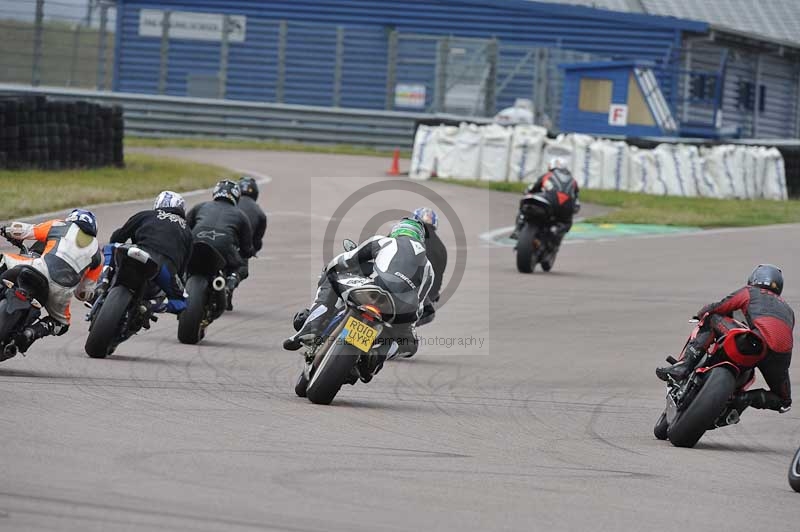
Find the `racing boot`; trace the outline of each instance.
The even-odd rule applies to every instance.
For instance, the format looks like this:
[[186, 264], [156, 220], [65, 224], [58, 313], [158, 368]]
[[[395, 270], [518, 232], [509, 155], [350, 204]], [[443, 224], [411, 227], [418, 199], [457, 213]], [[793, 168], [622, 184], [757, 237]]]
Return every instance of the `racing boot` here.
[[233, 309], [232, 301], [233, 297], [233, 293], [235, 289], [240, 284], [240, 278], [238, 274], [234, 272], [229, 275], [226, 280], [227, 305], [226, 310], [231, 312]]
[[[322, 334], [333, 313], [333, 309], [328, 309], [327, 305], [319, 304], [312, 308], [300, 329], [295, 334], [283, 341], [283, 349], [290, 351], [295, 351], [300, 349], [304, 345], [311, 345], [322, 342]], [[294, 317], [296, 318], [302, 313], [299, 313]]]
[[515, 227], [511, 234], [510, 234], [509, 238], [514, 240], [518, 240], [519, 234], [524, 224], [524, 219], [521, 214], [518, 214], [517, 219], [516, 217]]
[[664, 367], [660, 367], [656, 369], [656, 376], [663, 381], [668, 381], [670, 376], [673, 380], [680, 381], [686, 379], [690, 374], [701, 357], [703, 353], [693, 342], [689, 342], [686, 347], [684, 354], [684, 358], [676, 364]]
[[54, 323], [48, 319], [43, 319], [24, 329], [14, 336], [14, 343], [18, 351], [24, 354], [35, 341], [46, 336], [54, 334]]

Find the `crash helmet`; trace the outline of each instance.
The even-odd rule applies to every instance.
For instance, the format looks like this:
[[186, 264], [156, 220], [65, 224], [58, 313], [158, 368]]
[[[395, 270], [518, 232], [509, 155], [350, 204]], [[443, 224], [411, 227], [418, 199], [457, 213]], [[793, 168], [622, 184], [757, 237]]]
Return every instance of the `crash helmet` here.
[[184, 213], [185, 209], [185, 199], [179, 194], [172, 191], [163, 191], [155, 198], [153, 209], [160, 209], [168, 208], [177, 209]]
[[425, 230], [423, 224], [418, 220], [411, 218], [403, 218], [396, 223], [391, 229], [389, 235], [392, 238], [396, 238], [402, 236], [408, 237], [419, 242], [424, 243], [425, 241]]
[[778, 295], [782, 293], [784, 282], [782, 272], [777, 266], [770, 264], [760, 264], [753, 269], [747, 280], [747, 285], [766, 289]]
[[82, 209], [73, 209], [65, 219], [65, 221], [74, 223], [85, 233], [93, 237], [97, 237], [97, 221], [95, 216], [91, 211]]
[[413, 218], [423, 223], [431, 226], [435, 229], [438, 229], [438, 216], [436, 212], [431, 208], [425, 207], [421, 207], [416, 209], [413, 213]]
[[552, 157], [548, 162], [548, 170], [553, 170], [557, 168], [560, 169], [567, 169], [567, 163], [565, 159], [557, 156], [558, 157]]
[[247, 196], [253, 199], [253, 200], [257, 200], [259, 195], [259, 190], [257, 182], [255, 178], [246, 175], [242, 175], [238, 183], [242, 196]]
[[237, 183], [227, 179], [225, 179], [218, 182], [215, 186], [212, 192], [212, 196], [214, 200], [224, 200], [229, 201], [232, 205], [237, 205], [241, 195], [241, 191]]

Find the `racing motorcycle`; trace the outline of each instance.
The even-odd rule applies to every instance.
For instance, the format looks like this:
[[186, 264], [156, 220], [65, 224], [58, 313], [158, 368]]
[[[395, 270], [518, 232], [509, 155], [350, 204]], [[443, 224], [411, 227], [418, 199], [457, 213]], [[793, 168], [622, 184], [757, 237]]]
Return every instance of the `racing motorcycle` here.
[[[344, 383], [353, 385], [360, 380], [365, 383], [370, 381], [391, 339], [381, 337], [383, 332], [390, 329], [396, 314], [395, 302], [391, 294], [373, 283], [372, 279], [353, 274], [340, 274], [330, 280], [340, 298], [339, 310], [323, 332], [322, 341], [305, 349], [305, 366], [296, 383], [295, 392], [300, 397], [306, 397], [314, 404], [330, 404]], [[348, 252], [357, 246], [349, 239], [344, 241], [344, 249]], [[299, 330], [298, 324], [294, 327]]]
[[[736, 326], [726, 334], [716, 339], [706, 351], [686, 379], [678, 381], [670, 377], [667, 383], [666, 407], [654, 426], [654, 434], [657, 439], [668, 440], [677, 447], [693, 447], [706, 431], [738, 423], [744, 406], [735, 402], [734, 397], [746, 391], [755, 380], [755, 367], [767, 354], [766, 346], [759, 336], [752, 332], [747, 325], [736, 320]], [[666, 359], [668, 363], [675, 364], [682, 360], [689, 341], [695, 338], [704, 325], [707, 315], [700, 320], [692, 319], [690, 323], [697, 323], [678, 360], [671, 356]]]
[[516, 262], [518, 271], [522, 273], [532, 273], [538, 263], [545, 272], [549, 272], [554, 264], [558, 248], [550, 230], [552, 214], [552, 207], [548, 199], [539, 194], [526, 194], [520, 201], [520, 213], [524, 220], [524, 224], [518, 234], [518, 240], [515, 248], [516, 252]]
[[793, 490], [800, 493], [800, 449], [799, 447], [793, 458], [790, 466], [789, 471], [788, 477], [789, 483]]
[[[49, 284], [47, 278], [33, 267], [26, 265], [15, 266], [19, 272], [15, 283], [5, 279], [0, 286], [0, 361], [6, 360], [16, 355], [17, 348], [13, 341], [14, 336], [25, 328], [35, 323], [41, 316], [41, 310], [47, 304], [49, 295]], [[7, 240], [20, 250], [21, 255], [31, 257], [39, 256], [29, 251], [23, 242], [6, 236]], [[4, 256], [0, 255], [0, 272], [4, 272], [6, 268]]]
[[135, 245], [115, 245], [113, 256], [115, 267], [107, 289], [102, 289], [92, 305], [86, 318], [90, 323], [88, 336], [85, 343], [85, 351], [91, 358], [104, 358], [113, 353], [120, 344], [144, 328], [149, 330], [151, 321], [155, 322], [158, 318], [154, 315], [151, 300], [162, 300], [165, 296], [152, 280], [158, 275], [159, 266], [148, 253]]
[[186, 291], [188, 295], [187, 308], [179, 315], [178, 338], [181, 343], [188, 344], [196, 344], [204, 338], [206, 329], [212, 322], [220, 317], [226, 309], [228, 296], [224, 271], [226, 261], [222, 254], [210, 245], [202, 241], [195, 241], [187, 268], [188, 279], [186, 283]]

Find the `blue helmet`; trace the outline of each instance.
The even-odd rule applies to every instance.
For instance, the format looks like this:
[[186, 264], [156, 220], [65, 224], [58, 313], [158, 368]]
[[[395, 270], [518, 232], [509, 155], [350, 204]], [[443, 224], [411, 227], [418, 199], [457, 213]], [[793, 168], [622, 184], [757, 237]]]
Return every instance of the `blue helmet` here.
[[413, 218], [425, 224], [431, 225], [434, 229], [438, 229], [438, 215], [433, 209], [426, 207], [418, 208], [413, 212]]
[[90, 211], [82, 209], [73, 209], [65, 219], [65, 221], [74, 223], [84, 232], [95, 238], [97, 235], [97, 221], [95, 215]]

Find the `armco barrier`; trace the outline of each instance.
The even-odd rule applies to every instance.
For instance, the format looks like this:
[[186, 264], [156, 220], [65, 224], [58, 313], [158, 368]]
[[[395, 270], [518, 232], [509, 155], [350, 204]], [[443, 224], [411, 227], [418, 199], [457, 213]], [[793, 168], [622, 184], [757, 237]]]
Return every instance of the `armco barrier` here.
[[[431, 114], [372, 111], [336, 108], [258, 103], [227, 100], [172, 97], [125, 93], [120, 93], [0, 84], [0, 95], [9, 94], [45, 95], [55, 99], [79, 99], [123, 106], [125, 116], [125, 130], [128, 135], [146, 137], [190, 137], [224, 139], [272, 140], [361, 145], [384, 149], [412, 148], [415, 125], [416, 121], [434, 118]], [[479, 119], [447, 115], [435, 115], [436, 119], [447, 120], [483, 121]]]

